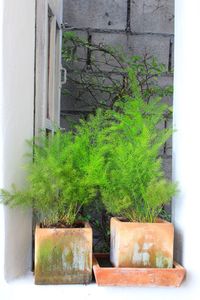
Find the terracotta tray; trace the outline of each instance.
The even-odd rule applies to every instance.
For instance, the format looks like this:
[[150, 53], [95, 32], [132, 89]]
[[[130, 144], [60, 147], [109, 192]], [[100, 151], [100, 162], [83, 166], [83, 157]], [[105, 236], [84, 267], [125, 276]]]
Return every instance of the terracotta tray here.
[[122, 268], [124, 267], [118, 268], [112, 267], [109, 260], [109, 254], [93, 254], [93, 269], [96, 282], [99, 286], [158, 286], [179, 287], [184, 279], [186, 271], [182, 266], [175, 262], [174, 263], [174, 267], [169, 269], [165, 268]]

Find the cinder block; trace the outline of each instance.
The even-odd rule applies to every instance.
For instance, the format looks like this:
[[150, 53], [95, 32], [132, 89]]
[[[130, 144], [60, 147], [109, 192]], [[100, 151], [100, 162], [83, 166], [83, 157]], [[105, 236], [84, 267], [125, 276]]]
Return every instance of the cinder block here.
[[[149, 80], [149, 84], [150, 88], [152, 86], [156, 87], [155, 86], [159, 87], [164, 90], [165, 88], [170, 87], [172, 88], [173, 86], [173, 76], [171, 75], [163, 75], [158, 77], [154, 80]], [[161, 102], [164, 103], [165, 103], [171, 106], [173, 105], [173, 95], [169, 96], [168, 95], [163, 97], [162, 96]]]
[[173, 72], [174, 66], [174, 38], [171, 38], [171, 44], [172, 42], [171, 47], [171, 68]]
[[67, 114], [62, 114], [61, 112], [60, 124], [61, 128], [65, 128], [67, 132], [68, 131], [71, 130], [75, 127], [74, 126], [78, 124], [80, 120], [83, 116], [83, 115], [79, 114], [81, 115], [74, 114], [73, 116], [73, 113]]
[[69, 110], [71, 111], [84, 110], [82, 111], [91, 109], [92, 103], [92, 98], [88, 91], [82, 86], [77, 83], [81, 80], [80, 79], [79, 75], [73, 73], [69, 73], [68, 76], [67, 82], [65, 86], [63, 86], [63, 90], [61, 98], [61, 110]]
[[[66, 67], [67, 67], [68, 64], [68, 69], [69, 69], [73, 70], [77, 68], [80, 69], [84, 69], [86, 66], [87, 53], [87, 49], [84, 47], [74, 47], [73, 43], [69, 41], [65, 44], [63, 39], [63, 49], [66, 47], [70, 47], [74, 53], [73, 54], [81, 61], [73, 63], [67, 62], [67, 65], [63, 59], [63, 66]], [[75, 34], [82, 40], [87, 42], [88, 38], [88, 33], [85, 31], [74, 31], [74, 35]]]
[[[126, 33], [93, 33], [92, 38], [92, 42], [97, 45], [100, 46], [105, 46], [112, 47], [116, 48], [117, 52], [121, 53], [122, 54], [127, 52], [128, 46], [128, 38]], [[112, 72], [116, 72], [120, 71], [121, 68], [119, 62], [115, 59], [110, 54], [106, 54], [105, 52], [98, 51], [94, 51], [90, 54], [92, 55], [92, 60], [96, 61], [98, 67], [102, 70]]]
[[[166, 143], [166, 153], [165, 153], [166, 155], [171, 157], [172, 155], [172, 136]], [[168, 127], [172, 128], [172, 119], [169, 119], [167, 122], [167, 128], [170, 128]]]
[[88, 28], [88, 27], [92, 28], [105, 29], [126, 29], [127, 5], [127, 1], [115, 0], [64, 0], [64, 15], [63, 20], [69, 24], [70, 26], [74, 26], [79, 28], [84, 27]]
[[157, 33], [161, 33], [174, 34], [174, 0], [131, 0], [131, 27], [132, 31], [142, 33], [146, 32]]
[[[158, 85], [162, 88], [163, 86], [163, 88], [167, 86], [171, 86], [169, 85], [173, 86], [173, 76], [167, 75], [169, 76], [162, 76], [158, 78], [158, 83], [157, 81]], [[173, 96], [167, 96], [163, 98], [162, 101], [162, 102], [166, 103], [171, 106], [173, 105]]]
[[159, 63], [163, 63], [167, 67], [168, 67], [169, 61], [169, 54], [170, 38], [166, 37], [151, 35], [130, 35], [129, 38], [128, 42], [129, 52], [133, 55], [138, 55], [142, 56], [146, 54], [150, 57], [155, 57], [158, 61]]
[[165, 173], [166, 179], [167, 177], [170, 181], [172, 178], [172, 158], [170, 157], [166, 157], [168, 158], [164, 158], [163, 161], [163, 168]]
[[126, 50], [128, 45], [128, 41], [127, 34], [125, 33], [93, 33], [92, 40], [95, 44], [99, 44], [108, 45], [115, 47], [117, 47], [123, 49], [124, 51]]
[[169, 85], [173, 85], [173, 76], [171, 75], [163, 75], [165, 76], [160, 76], [158, 80], [159, 85], [162, 87], [168, 86]]
[[[87, 73], [82, 73], [81, 75], [70, 73], [68, 76], [67, 84], [63, 88], [63, 93], [66, 88], [68, 93], [63, 94], [61, 98], [61, 110], [80, 111], [89, 111], [101, 106], [103, 104], [110, 105], [116, 93], [112, 93], [109, 91], [109, 87], [113, 87], [113, 83], [117, 84], [116, 85], [116, 89], [118, 89], [118, 86], [121, 85], [123, 78], [121, 75], [108, 73], [111, 78], [106, 77], [106, 73], [104, 78], [101, 73], [99, 78], [100, 82], [94, 87], [95, 79], [91, 79], [91, 84], [88, 89], [77, 82], [80, 82], [80, 75], [84, 80], [84, 75], [86, 83], [86, 79]], [[108, 92], [104, 91], [107, 87]], [[99, 76], [96, 74], [92, 76]]]
[[[74, 54], [80, 61], [74, 63], [67, 62], [66, 64], [63, 60], [63, 66], [68, 70], [67, 79], [67, 84], [62, 87], [61, 106], [61, 110], [68, 110], [72, 111], [77, 110], [88, 110], [92, 109], [91, 107], [92, 103], [92, 99], [91, 94], [87, 92], [87, 90], [77, 83], [81, 80], [80, 79], [81, 74], [85, 74], [87, 67], [86, 60], [87, 62], [87, 49], [84, 47], [76, 47]], [[87, 42], [88, 34], [86, 31], [75, 31], [76, 35]], [[70, 41], [67, 45], [70, 47], [73, 46]]]

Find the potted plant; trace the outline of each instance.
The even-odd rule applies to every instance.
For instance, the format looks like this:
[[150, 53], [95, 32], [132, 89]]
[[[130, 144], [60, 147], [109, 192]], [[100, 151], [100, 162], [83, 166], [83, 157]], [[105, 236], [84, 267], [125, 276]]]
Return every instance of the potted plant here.
[[159, 129], [159, 124], [163, 118], [163, 114], [170, 109], [166, 104], [161, 103], [161, 99], [158, 97], [147, 103], [143, 98], [133, 69], [129, 70], [129, 78], [131, 82], [131, 91], [130, 96], [123, 97], [122, 101], [117, 103], [115, 111], [111, 113], [112, 117], [109, 126], [101, 131], [101, 141], [102, 147], [97, 146], [96, 153], [96, 158], [101, 157], [99, 168], [93, 176], [98, 180], [99, 187], [102, 199], [107, 211], [116, 217], [111, 218], [111, 229], [110, 259], [115, 267], [141, 267], [172, 268], [173, 264], [173, 251], [174, 229], [172, 224], [159, 218], [159, 215], [164, 205], [168, 203], [177, 191], [177, 185], [167, 180], [164, 175], [162, 168], [162, 160], [159, 156], [160, 149], [172, 134], [172, 129]]
[[[85, 165], [87, 162], [87, 144], [84, 144], [84, 136], [77, 137], [70, 132], [64, 133], [57, 130], [55, 134], [47, 137], [44, 133], [39, 136], [34, 144], [34, 159], [27, 166], [27, 187], [22, 191], [18, 191], [14, 186], [12, 192], [2, 190], [3, 202], [11, 207], [19, 205], [25, 207], [32, 207], [37, 220], [37, 224], [35, 232], [35, 284], [89, 283], [92, 276], [92, 230], [90, 226], [87, 222], [78, 222], [78, 216], [83, 206], [89, 203], [93, 197], [93, 189], [88, 186], [84, 179]], [[32, 149], [33, 143], [29, 143]]]
[[[85, 123], [80, 130], [88, 130], [88, 127], [93, 128], [93, 136], [90, 143], [91, 147], [96, 148], [92, 154], [91, 164], [87, 173], [87, 179], [98, 187], [102, 186], [103, 190], [106, 189], [106, 185], [107, 179], [103, 184], [105, 167], [102, 163], [104, 156], [109, 157], [108, 153], [105, 152], [107, 145], [112, 146], [109, 140], [111, 137], [111, 133], [107, 136], [110, 127], [115, 119], [114, 113], [124, 111], [116, 104], [134, 100], [132, 91], [130, 86], [133, 82], [128, 70], [132, 68], [137, 78], [137, 84], [140, 90], [140, 98], [151, 105], [152, 100], [158, 97], [162, 98], [172, 96], [173, 90], [172, 86], [160, 86], [161, 79], [168, 71], [164, 65], [159, 63], [155, 57], [150, 57], [147, 53], [141, 57], [139, 56], [132, 56], [125, 54], [120, 46], [114, 47], [102, 43], [98, 44], [81, 38], [74, 32], [63, 32], [63, 61], [69, 73], [68, 79], [68, 83], [63, 91], [68, 97], [72, 97], [74, 102], [81, 103], [81, 107], [85, 107], [85, 111], [89, 111], [87, 115], [83, 114], [87, 119], [87, 127]], [[99, 252], [104, 248], [104, 253], [109, 247], [109, 214], [105, 213], [105, 209], [101, 202], [101, 194], [99, 188], [98, 191], [94, 207], [90, 209], [89, 219], [93, 225], [93, 229], [97, 238], [98, 244], [94, 243], [94, 251]], [[172, 111], [165, 106], [168, 115], [161, 116], [160, 121], [165, 119], [171, 115]], [[86, 69], [88, 57], [83, 55], [84, 52], [88, 52], [91, 58], [89, 64]], [[94, 119], [91, 115], [88, 122], [88, 115], [91, 111], [95, 114]], [[70, 117], [67, 118], [67, 125], [70, 121]], [[100, 214], [96, 213], [99, 208]], [[102, 59], [95, 59], [100, 56]], [[125, 127], [124, 134], [127, 134]], [[129, 100], [126, 95], [130, 95]]]

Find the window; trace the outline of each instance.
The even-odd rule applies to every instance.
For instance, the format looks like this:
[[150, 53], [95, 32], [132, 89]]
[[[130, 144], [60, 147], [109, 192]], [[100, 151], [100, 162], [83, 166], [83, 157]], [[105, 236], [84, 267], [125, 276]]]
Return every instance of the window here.
[[36, 62], [35, 69], [36, 73], [35, 92], [35, 111], [34, 120], [35, 124], [34, 126], [36, 136], [40, 129], [45, 129], [48, 134], [54, 130], [55, 126], [60, 126], [60, 90], [61, 86], [60, 81], [61, 57], [61, 27], [56, 15], [56, 11], [55, 7], [51, 5], [50, 1], [38, 1], [37, 10], [36, 40]]

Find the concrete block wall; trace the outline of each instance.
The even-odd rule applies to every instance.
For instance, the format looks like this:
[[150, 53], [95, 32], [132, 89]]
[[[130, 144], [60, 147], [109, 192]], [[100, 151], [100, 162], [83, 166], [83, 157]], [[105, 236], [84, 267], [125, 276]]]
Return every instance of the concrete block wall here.
[[[174, 0], [83, 0], [64, 0], [63, 18], [63, 22], [70, 26], [79, 35], [97, 44], [99, 43], [108, 44], [112, 46], [121, 46], [125, 52], [130, 55], [142, 55], [146, 53], [150, 56], [155, 56], [160, 62], [165, 64], [169, 72], [173, 69], [174, 28]], [[63, 96], [61, 106], [61, 126], [69, 128], [64, 116], [67, 115], [77, 121], [80, 111], [84, 115], [84, 106], [80, 101], [76, 101], [76, 87], [71, 87], [75, 95], [71, 97]], [[171, 177], [171, 153], [172, 146], [170, 140], [163, 150], [164, 165], [167, 177]], [[160, 79], [161, 86], [174, 82], [170, 73]], [[165, 100], [172, 104], [172, 99], [167, 98]], [[167, 127], [169, 122], [164, 122], [162, 126]]]

